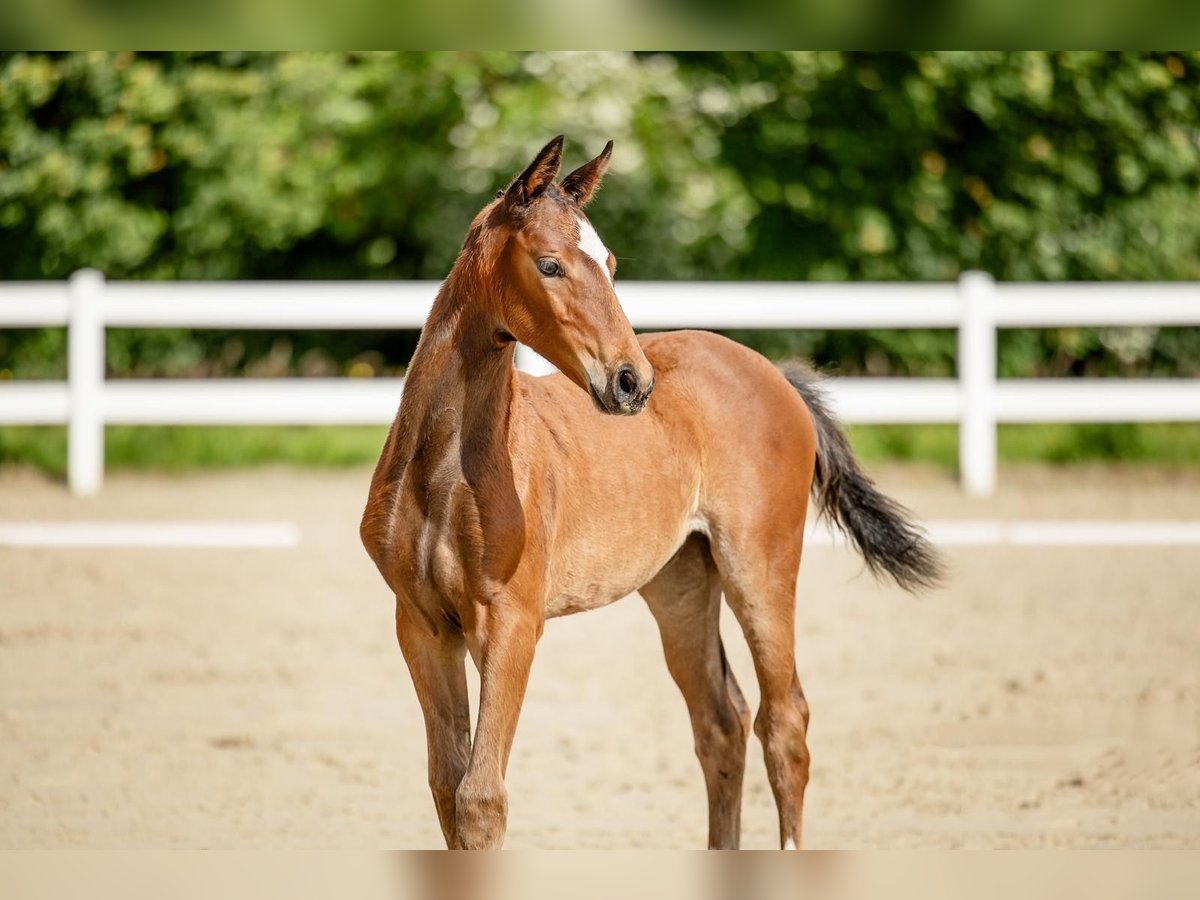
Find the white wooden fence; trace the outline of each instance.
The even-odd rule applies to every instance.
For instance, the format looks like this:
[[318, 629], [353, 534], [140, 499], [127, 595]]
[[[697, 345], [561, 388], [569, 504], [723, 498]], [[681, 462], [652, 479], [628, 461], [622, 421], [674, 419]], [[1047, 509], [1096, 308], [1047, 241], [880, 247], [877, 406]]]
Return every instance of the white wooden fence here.
[[[835, 408], [845, 421], [867, 423], [958, 423], [960, 471], [965, 490], [985, 496], [995, 488], [997, 423], [1200, 421], [1200, 379], [997, 379], [996, 336], [997, 328], [1146, 325], [1200, 326], [1200, 284], [996, 284], [988, 275], [972, 271], [955, 283], [753, 283], [621, 282], [617, 289], [630, 321], [638, 328], [886, 329], [954, 328], [958, 335], [958, 378], [845, 378], [830, 384]], [[100, 273], [85, 269], [65, 283], [0, 283], [0, 328], [65, 326], [69, 329], [67, 382], [0, 382], [0, 424], [67, 424], [69, 485], [75, 493], [91, 494], [102, 486], [105, 424], [381, 424], [390, 422], [397, 406], [403, 379], [105, 379], [105, 328], [336, 329], [420, 328], [438, 287], [434, 282], [360, 282], [216, 283], [106, 282]]]

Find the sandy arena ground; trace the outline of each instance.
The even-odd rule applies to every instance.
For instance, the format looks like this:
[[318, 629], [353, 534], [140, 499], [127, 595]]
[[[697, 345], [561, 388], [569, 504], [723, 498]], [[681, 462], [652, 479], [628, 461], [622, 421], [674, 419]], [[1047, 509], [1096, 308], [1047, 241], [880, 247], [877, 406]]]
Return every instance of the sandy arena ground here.
[[[392, 632], [392, 600], [357, 543], [356, 526], [370, 472], [255, 471], [181, 477], [112, 474], [100, 498], [84, 502], [28, 471], [0, 470], [0, 520], [283, 520], [300, 524], [304, 543], [296, 550], [0, 550], [0, 847], [438, 847], [442, 841], [425, 784], [424, 734], [415, 696]], [[812, 547], [801, 570], [797, 637], [800, 672], [813, 709], [810, 743], [814, 760], [806, 810], [806, 843], [815, 847], [1200, 846], [1200, 552], [1195, 548], [1106, 549], [966, 548], [949, 553], [954, 576], [946, 589], [918, 600], [872, 582], [849, 551]], [[510, 768], [510, 847], [702, 847], [706, 833], [704, 793], [684, 707], [665, 670], [653, 621], [635, 596], [601, 611], [551, 622], [542, 641]], [[910, 468], [879, 472], [882, 485], [927, 518], [1197, 519], [1200, 472], [1013, 469], [1002, 473], [1000, 494], [990, 502], [966, 501], [946, 477]], [[752, 739], [744, 811], [744, 846], [776, 847], [775, 815], [757, 742]], [[732, 663], [753, 708], [758, 696], [744, 642], [730, 619], [723, 628]]]

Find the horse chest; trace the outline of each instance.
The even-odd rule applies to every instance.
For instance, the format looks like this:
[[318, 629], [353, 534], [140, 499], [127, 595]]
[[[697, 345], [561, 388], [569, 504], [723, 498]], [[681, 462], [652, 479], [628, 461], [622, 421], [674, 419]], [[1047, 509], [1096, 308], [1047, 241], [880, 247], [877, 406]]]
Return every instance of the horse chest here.
[[473, 495], [465, 481], [459, 463], [459, 439], [456, 416], [446, 414], [438, 422], [422, 451], [409, 463], [404, 474], [395, 520], [394, 544], [402, 576], [401, 589], [426, 610], [432, 612], [439, 608], [460, 608], [464, 599], [475, 591], [470, 574], [477, 571], [477, 549], [469, 537], [477, 531], [471, 526], [478, 518]]

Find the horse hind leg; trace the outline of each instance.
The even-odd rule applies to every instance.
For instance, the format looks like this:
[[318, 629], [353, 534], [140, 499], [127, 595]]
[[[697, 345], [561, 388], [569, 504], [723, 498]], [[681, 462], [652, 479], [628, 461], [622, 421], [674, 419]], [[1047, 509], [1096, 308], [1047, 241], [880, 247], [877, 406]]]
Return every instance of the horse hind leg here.
[[658, 624], [668, 668], [687, 705], [695, 739], [695, 750], [705, 777], [709, 809], [709, 848], [735, 849], [739, 846], [742, 791], [747, 737], [750, 730], [749, 710], [726, 659], [719, 633], [721, 584], [705, 538], [694, 534], [654, 579], [640, 590]]
[[796, 546], [757, 560], [758, 564], [743, 559], [739, 565], [729, 565], [720, 557], [726, 599], [744, 631], [752, 656], [761, 692], [761, 704], [753, 728], [763, 745], [766, 767], [779, 814], [780, 846], [786, 850], [800, 847], [804, 793], [809, 779], [810, 757], [806, 741], [810, 712], [795, 668], [795, 590], [800, 548]]

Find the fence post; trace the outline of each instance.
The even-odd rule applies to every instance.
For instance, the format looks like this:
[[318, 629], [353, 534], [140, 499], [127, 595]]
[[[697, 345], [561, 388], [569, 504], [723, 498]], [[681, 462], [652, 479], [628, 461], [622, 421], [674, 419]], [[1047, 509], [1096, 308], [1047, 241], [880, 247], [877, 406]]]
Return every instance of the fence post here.
[[68, 338], [68, 479], [70, 490], [77, 495], [92, 495], [99, 490], [103, 477], [104, 455], [103, 384], [105, 376], [105, 333], [103, 309], [104, 276], [96, 270], [86, 269], [75, 272], [69, 281]]
[[996, 328], [994, 315], [995, 295], [995, 282], [989, 274], [977, 271], [967, 271], [959, 279], [961, 318], [958, 333], [958, 372], [963, 407], [960, 420], [959, 463], [961, 485], [970, 496], [988, 497], [995, 489], [997, 458], [997, 428], [995, 406], [995, 391], [997, 372]]
[[532, 375], [539, 376], [555, 373], [558, 369], [547, 360], [525, 345], [518, 342], [515, 353], [515, 364], [517, 368]]

